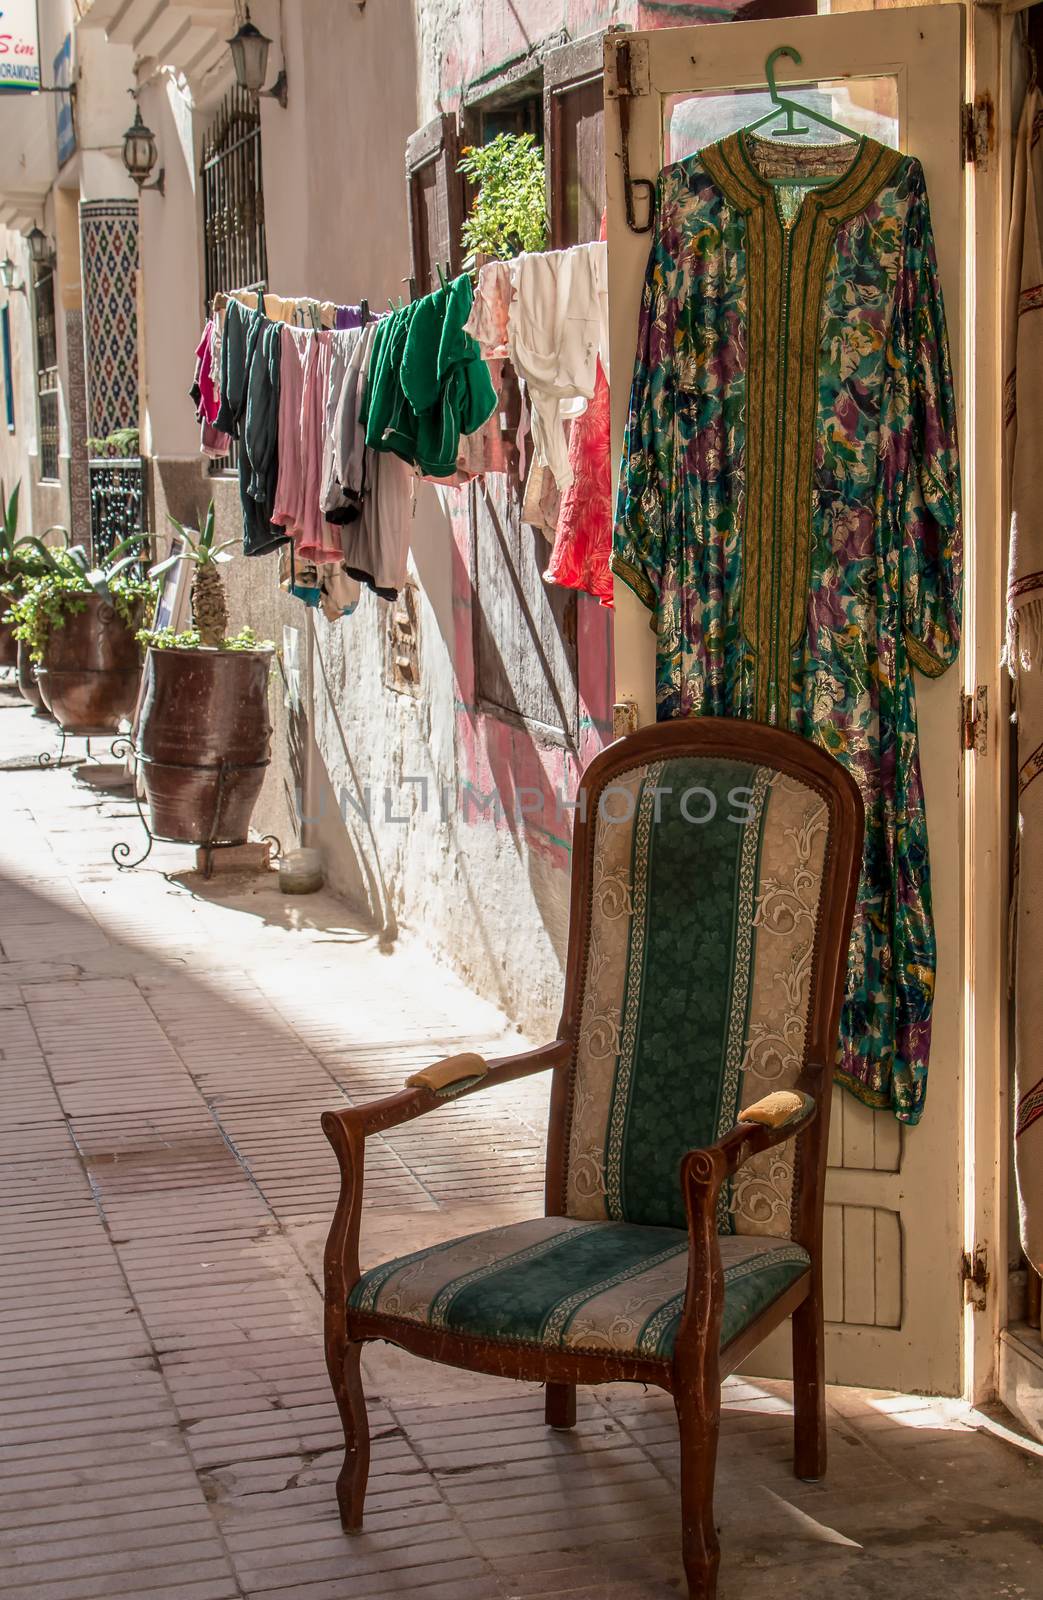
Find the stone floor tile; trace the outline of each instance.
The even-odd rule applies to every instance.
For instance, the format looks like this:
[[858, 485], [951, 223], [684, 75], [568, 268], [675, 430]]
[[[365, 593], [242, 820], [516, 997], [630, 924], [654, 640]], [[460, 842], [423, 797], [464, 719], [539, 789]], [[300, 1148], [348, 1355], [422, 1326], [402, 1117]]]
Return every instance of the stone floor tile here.
[[[329, 893], [289, 905], [270, 876], [203, 882], [184, 848], [163, 844], [137, 873], [117, 873], [108, 850], [138, 826], [125, 798], [27, 762], [52, 736], [0, 691], [0, 1060], [5, 1110], [0, 1144], [0, 1600], [320, 1600], [680, 1600], [677, 1428], [669, 1395], [620, 1385], [581, 1394], [577, 1429], [563, 1436], [544, 1429], [539, 1386], [436, 1368], [382, 1345], [365, 1352], [374, 1451], [364, 1534], [348, 1540], [340, 1530], [333, 1490], [342, 1448], [321, 1348], [321, 1255], [336, 1190], [336, 1164], [318, 1125], [322, 1110], [394, 1091], [415, 1067], [464, 1047], [508, 1055], [526, 1043], [413, 942], [388, 955]], [[1040, 1593], [1041, 1463], [976, 1430], [961, 1408], [904, 1395], [830, 1391], [831, 1471], [819, 1486], [794, 1481], [789, 1386], [741, 1377], [725, 1385], [717, 1502], [724, 1554], [719, 1600], [962, 1600], [1025, 1600]], [[548, 1083], [533, 1078], [472, 1099], [370, 1142], [362, 1249], [366, 1262], [540, 1211]]]

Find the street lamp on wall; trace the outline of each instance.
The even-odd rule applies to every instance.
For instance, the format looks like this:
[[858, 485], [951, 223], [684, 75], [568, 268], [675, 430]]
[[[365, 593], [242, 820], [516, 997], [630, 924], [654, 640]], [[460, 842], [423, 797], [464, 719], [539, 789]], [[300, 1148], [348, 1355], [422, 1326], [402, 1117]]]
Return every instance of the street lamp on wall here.
[[141, 115], [140, 106], [136, 106], [134, 123], [126, 131], [123, 137], [122, 158], [126, 169], [140, 191], [147, 189], [164, 193], [165, 169], [161, 167], [155, 181], [151, 183], [147, 181], [158, 159], [157, 143], [153, 132], [144, 122]]
[[271, 90], [264, 90], [263, 86], [267, 72], [268, 57], [271, 40], [252, 23], [248, 6], [246, 6], [244, 21], [233, 37], [227, 41], [232, 57], [237, 83], [256, 97], [274, 97], [285, 110], [288, 100], [288, 88], [285, 70], [280, 71]]
[[33, 264], [37, 267], [47, 266], [53, 259], [53, 250], [47, 236], [38, 225], [33, 227], [27, 235], [27, 239]]
[[9, 257], [5, 257], [0, 262], [0, 288], [10, 292], [17, 292], [26, 293], [25, 283], [17, 283], [15, 279], [17, 270], [15, 262]]

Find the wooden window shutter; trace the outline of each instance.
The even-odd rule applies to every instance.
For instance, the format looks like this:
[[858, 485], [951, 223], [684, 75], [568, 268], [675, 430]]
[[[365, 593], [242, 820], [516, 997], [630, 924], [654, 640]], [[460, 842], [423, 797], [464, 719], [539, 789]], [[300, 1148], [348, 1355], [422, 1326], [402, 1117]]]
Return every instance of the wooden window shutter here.
[[548, 51], [543, 58], [544, 86], [544, 132], [548, 181], [548, 207], [551, 248], [559, 249], [598, 239], [605, 202], [604, 103], [603, 76], [604, 32], [598, 32]]
[[464, 213], [462, 176], [458, 173], [459, 145], [455, 113], [442, 113], [409, 137], [406, 147], [406, 172], [411, 244], [411, 275], [416, 281], [420, 293], [425, 293], [438, 285], [437, 267], [448, 263], [453, 276], [460, 271], [462, 254], [460, 234]]

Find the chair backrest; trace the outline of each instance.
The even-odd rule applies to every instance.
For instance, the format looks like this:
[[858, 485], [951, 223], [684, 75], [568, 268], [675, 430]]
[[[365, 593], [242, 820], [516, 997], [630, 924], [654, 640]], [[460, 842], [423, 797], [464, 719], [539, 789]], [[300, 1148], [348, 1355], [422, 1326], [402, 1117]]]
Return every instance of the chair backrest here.
[[[594, 759], [584, 776], [574, 839], [570, 942], [561, 1035], [577, 1041], [572, 1061], [556, 1089], [548, 1156], [548, 1209], [579, 1218], [685, 1226], [679, 1163], [687, 1150], [710, 1144], [734, 1124], [741, 1109], [772, 1089], [800, 1086], [820, 1098], [820, 1115], [797, 1147], [822, 1188], [830, 1090], [862, 845], [863, 813], [856, 784], [832, 757], [795, 735], [752, 723], [708, 718], [661, 723], [619, 740]], [[795, 1215], [795, 1148], [789, 1143], [748, 1162], [721, 1200], [720, 1230], [787, 1236], [808, 1231]]]

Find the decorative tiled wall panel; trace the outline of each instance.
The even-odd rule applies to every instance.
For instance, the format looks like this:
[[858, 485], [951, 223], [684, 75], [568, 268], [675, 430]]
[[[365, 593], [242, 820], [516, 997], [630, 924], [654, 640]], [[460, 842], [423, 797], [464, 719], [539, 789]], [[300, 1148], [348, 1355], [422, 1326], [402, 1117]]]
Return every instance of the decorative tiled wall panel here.
[[138, 426], [138, 365], [136, 276], [138, 265], [138, 209], [136, 201], [108, 200], [80, 202], [80, 221], [84, 328], [89, 434], [102, 438], [117, 429]]

